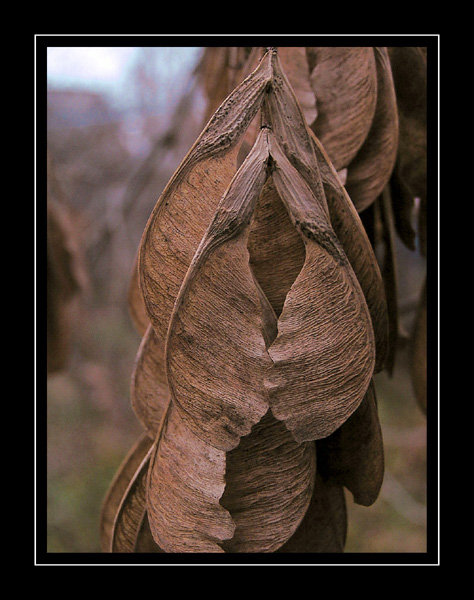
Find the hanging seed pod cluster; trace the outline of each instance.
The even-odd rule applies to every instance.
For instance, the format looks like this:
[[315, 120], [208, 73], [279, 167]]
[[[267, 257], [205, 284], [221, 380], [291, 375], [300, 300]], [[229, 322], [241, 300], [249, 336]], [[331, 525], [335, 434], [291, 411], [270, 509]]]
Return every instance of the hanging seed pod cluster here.
[[104, 552], [224, 553], [343, 552], [347, 527], [344, 487], [352, 493], [355, 502], [368, 506], [377, 499], [384, 475], [383, 446], [372, 377], [383, 369], [389, 348], [389, 319], [384, 282], [370, 241], [358, 213], [372, 204], [389, 182], [398, 153], [398, 114], [389, 55], [385, 48], [242, 48], [208, 50], [205, 86], [210, 98], [209, 121], [157, 201], [143, 233], [130, 290], [131, 313], [142, 337], [132, 377], [131, 403], [144, 432], [119, 469], [104, 502], [101, 529]]

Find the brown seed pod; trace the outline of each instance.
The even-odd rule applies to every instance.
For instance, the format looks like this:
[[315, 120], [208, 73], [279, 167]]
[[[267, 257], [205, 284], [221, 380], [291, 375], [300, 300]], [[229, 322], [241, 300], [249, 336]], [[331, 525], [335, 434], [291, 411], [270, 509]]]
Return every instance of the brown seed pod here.
[[[343, 486], [347, 486], [363, 504], [374, 498], [380, 481], [380, 441], [371, 384], [373, 373], [383, 367], [386, 317], [381, 276], [370, 244], [355, 209], [320, 141], [309, 128], [304, 115], [315, 111], [309, 86], [300, 85], [293, 91], [283, 63], [297, 80], [307, 66], [299, 49], [285, 49], [281, 63], [276, 49], [267, 49], [257, 65], [255, 51], [230, 53], [236, 82], [251, 65], [253, 70], [223, 101], [165, 189], [145, 227], [130, 293], [131, 311], [143, 336], [132, 377], [132, 405], [149, 438], [147, 453], [136, 469], [125, 468], [127, 485], [116, 492], [107, 514], [116, 514], [112, 546], [116, 551], [191, 552], [341, 552], [345, 542], [346, 518]], [[368, 435], [357, 448], [354, 431], [361, 429]], [[305, 114], [296, 92], [307, 101]], [[257, 112], [261, 112], [261, 126], [255, 129]]]
[[374, 117], [369, 131], [362, 146], [355, 157], [348, 166], [346, 189], [356, 208], [360, 212], [370, 206], [381, 193], [390, 179], [396, 160], [399, 137], [398, 130], [399, 126], [397, 104], [391, 68], [387, 48], [374, 48], [377, 74], [377, 102]]

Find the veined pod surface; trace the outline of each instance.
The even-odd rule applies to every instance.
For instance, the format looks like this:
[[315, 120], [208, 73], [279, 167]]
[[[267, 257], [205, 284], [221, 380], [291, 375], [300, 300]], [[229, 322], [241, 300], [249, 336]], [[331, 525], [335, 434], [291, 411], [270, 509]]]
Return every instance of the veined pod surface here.
[[[150, 469], [147, 501], [150, 529], [157, 545], [170, 552], [274, 552], [288, 541], [301, 523], [311, 502], [316, 472], [316, 447], [314, 443], [297, 444], [283, 424], [275, 419], [269, 410], [247, 436], [242, 437], [237, 447], [228, 452], [216, 448], [189, 429], [183, 419], [177, 403], [171, 401], [156, 441], [156, 450]], [[269, 346], [276, 337], [276, 315], [256, 281], [256, 289], [260, 297], [265, 345]]]
[[[355, 209], [321, 143], [308, 126], [305, 114], [318, 116], [310, 87], [302, 84], [293, 90], [282, 63], [299, 79], [308, 67], [302, 52], [279, 59], [278, 50], [267, 49], [255, 69], [224, 100], [168, 184], [150, 216], [141, 241], [136, 272], [140, 285], [131, 289], [132, 314], [143, 337], [132, 376], [132, 405], [151, 442], [148, 454], [127, 485], [120, 507], [115, 506], [114, 551], [192, 552], [293, 552], [304, 546], [306, 551], [342, 552], [347, 527], [343, 486], [350, 488], [358, 502], [368, 504], [376, 498], [380, 481], [380, 440], [371, 383], [374, 372], [382, 368], [385, 339], [383, 289], [375, 257]], [[256, 63], [256, 51], [231, 54], [243, 70]], [[367, 424], [370, 433], [359, 448], [354, 440]], [[261, 111], [261, 127], [254, 118]], [[249, 146], [238, 155], [243, 142]]]
[[177, 403], [188, 426], [199, 436], [220, 449], [231, 450], [237, 446], [242, 436], [250, 433], [251, 427], [261, 419], [268, 409], [268, 398], [263, 382], [265, 373], [271, 364], [265, 345], [260, 298], [250, 266], [247, 246], [250, 219], [267, 177], [268, 149], [268, 133], [263, 129], [253, 149], [239, 169], [222, 200], [185, 276], [171, 316], [166, 346], [166, 372], [172, 400]]
[[306, 257], [304, 266], [287, 295], [278, 324], [278, 336], [268, 351], [274, 364], [266, 380], [273, 415], [285, 422], [297, 441], [313, 440], [325, 437], [335, 431], [361, 403], [372, 377], [375, 364], [375, 343], [371, 319], [364, 296], [348, 260], [320, 204], [304, 181], [275, 144], [270, 148], [276, 164], [273, 175], [276, 187], [305, 243]]
[[369, 132], [375, 112], [377, 93], [377, 75], [373, 47], [306, 47], [310, 74], [310, 81], [316, 100], [318, 115], [314, 122], [309, 124], [316, 135], [323, 145], [337, 171], [347, 167], [359, 151]]
[[346, 186], [347, 191], [357, 210], [361, 212], [371, 205], [380, 194], [390, 179], [396, 160], [399, 137], [399, 130], [397, 103], [391, 68], [387, 48], [375, 48], [374, 53], [376, 62], [377, 80], [377, 102], [374, 116], [371, 126], [364, 143], [348, 167]]
[[236, 171], [236, 161], [242, 137], [258, 109], [266, 87], [271, 77], [270, 53], [266, 54], [253, 73], [248, 76], [220, 106], [169, 182], [154, 208], [143, 233], [139, 251], [139, 278], [147, 313], [159, 338], [165, 340], [172, 309], [188, 267], [225, 191]]

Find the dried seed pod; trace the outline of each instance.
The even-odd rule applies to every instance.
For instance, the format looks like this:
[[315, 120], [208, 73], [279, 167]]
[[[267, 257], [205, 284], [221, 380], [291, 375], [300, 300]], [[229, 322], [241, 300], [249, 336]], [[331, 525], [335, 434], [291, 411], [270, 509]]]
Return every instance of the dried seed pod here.
[[[168, 324], [174, 303], [189, 265], [222, 197], [234, 174], [239, 142], [257, 111], [271, 74], [269, 55], [262, 60], [256, 70], [242, 82], [218, 109], [166, 187], [154, 208], [143, 233], [139, 253], [139, 266], [140, 284], [148, 316], [159, 338], [166, 339]], [[192, 218], [188, 217], [192, 210]]]
[[344, 491], [342, 486], [324, 482], [321, 476], [317, 473], [311, 502], [303, 520], [290, 540], [275, 552], [282, 553], [343, 553], [347, 534], [347, 515]]
[[266, 95], [264, 107], [264, 120], [270, 123], [276, 141], [290, 163], [304, 180], [318, 200], [320, 209], [329, 215], [320, 174], [311, 137], [310, 130], [307, 125], [296, 97], [290, 83], [283, 70], [277, 52], [273, 51], [271, 64], [273, 75], [270, 92]]
[[275, 54], [272, 62], [274, 77], [268, 97], [268, 114], [276, 133], [269, 137], [275, 186], [305, 244], [306, 262], [288, 294], [278, 323], [279, 335], [268, 351], [275, 365], [266, 379], [272, 411], [277, 418], [283, 420], [298, 441], [312, 440], [327, 436], [340, 426], [362, 401], [372, 376], [375, 364], [375, 343], [371, 318], [359, 283], [330, 223], [329, 211], [311, 137], [288, 81]]
[[122, 500], [131, 480], [148, 452], [153, 442], [153, 440], [143, 433], [130, 450], [119, 467], [108, 489], [102, 505], [100, 520], [100, 529], [101, 547], [104, 552], [112, 552], [111, 547], [115, 518], [118, 511]]
[[395, 92], [389, 57], [386, 48], [374, 48], [377, 72], [377, 104], [370, 130], [362, 146], [355, 157], [348, 166], [346, 186], [347, 191], [356, 208], [360, 212], [370, 206], [381, 193], [388, 182], [392, 173], [396, 158], [399, 138], [398, 129], [398, 116]]
[[101, 516], [101, 544], [104, 552], [122, 553], [131, 553], [140, 551], [151, 552], [163, 552], [150, 538], [148, 530], [146, 508], [146, 486], [148, 466], [153, 450], [153, 440], [144, 434], [136, 443], [122, 463], [109, 489], [103, 505]]
[[374, 331], [376, 347], [376, 354], [375, 373], [382, 371], [385, 367], [389, 346], [389, 333], [388, 312], [384, 282], [372, 245], [366, 233], [365, 228], [354, 206], [319, 140], [313, 134], [312, 138], [330, 215], [331, 223], [338, 239], [352, 267], [364, 294], [371, 317]]
[[138, 350], [132, 375], [131, 384], [131, 404], [136, 416], [150, 437], [154, 439], [158, 432], [161, 421], [165, 413], [169, 399], [169, 390], [166, 377], [164, 343], [160, 341], [151, 325], [149, 324]]
[[281, 312], [286, 296], [290, 288], [304, 264], [305, 256], [304, 244], [291, 221], [288, 212], [279, 196], [271, 176], [269, 176], [260, 196], [253, 216], [249, 234], [248, 245], [251, 269], [278, 317]]
[[233, 536], [235, 526], [229, 513], [219, 503], [225, 487], [226, 453], [203, 441], [190, 430], [182, 419], [175, 403], [170, 402], [157, 440], [155, 449], [150, 465], [147, 493], [147, 507], [150, 526], [154, 538], [158, 545], [167, 552], [199, 552], [220, 553], [224, 551], [219, 544]]
[[128, 294], [128, 308], [133, 324], [140, 335], [144, 335], [150, 323], [146, 310], [146, 309], [139, 283], [138, 264], [138, 252], [133, 263], [132, 271], [129, 283]]
[[[297, 444], [285, 427], [268, 412], [234, 450], [224, 453], [215, 449], [198, 438], [188, 429], [176, 410], [171, 405], [157, 441], [157, 451], [151, 472], [148, 498], [151, 529], [157, 542], [169, 551], [181, 551], [238, 552], [272, 552], [288, 541], [304, 517], [312, 496], [316, 467], [314, 444]], [[264, 294], [259, 290], [264, 326], [263, 336], [268, 347], [277, 335], [275, 314]], [[218, 503], [229, 512], [232, 522], [216, 503], [222, 484], [223, 465], [225, 465], [225, 490]], [[208, 519], [220, 526], [210, 538]], [[231, 523], [236, 523], [233, 536], [225, 540], [231, 529]], [[214, 491], [208, 489], [212, 483]]]
[[283, 424], [276, 420], [269, 411], [247, 436], [243, 437], [238, 447], [227, 454], [226, 487], [221, 503], [230, 513], [236, 525], [235, 533], [232, 538], [224, 543], [223, 547], [226, 552], [274, 552], [290, 539], [305, 516], [312, 497], [316, 472], [316, 449], [314, 443], [297, 444]]
[[310, 72], [310, 82], [315, 95], [318, 115], [311, 128], [321, 142], [337, 171], [348, 166], [359, 151], [369, 132], [374, 115], [377, 95], [377, 80], [374, 49], [369, 47], [310, 47], [306, 49]]
[[271, 363], [265, 347], [260, 299], [249, 264], [247, 244], [250, 219], [266, 179], [268, 156], [268, 133], [264, 130], [232, 181], [217, 210], [216, 214], [195, 255], [181, 287], [171, 316], [166, 344], [167, 377], [172, 399], [179, 405], [188, 426], [198, 435], [216, 447], [225, 450], [230, 450], [238, 445], [241, 436], [246, 435], [268, 410], [268, 401], [262, 378]]
[[373, 373], [375, 361], [375, 343], [370, 315], [364, 297], [350, 265], [329, 223], [310, 189], [275, 145], [270, 149], [275, 163], [273, 175], [276, 187], [304, 240], [306, 249], [306, 262], [288, 294], [278, 323], [279, 335], [268, 351], [274, 364], [266, 382], [270, 395], [270, 404], [274, 415], [285, 422], [297, 441], [313, 440], [329, 435], [343, 423], [362, 401]]
[[[336, 445], [341, 467], [354, 425], [369, 418], [364, 401], [383, 349], [383, 320], [375, 314], [384, 308], [380, 295], [380, 274], [359, 218], [320, 142], [312, 135], [275, 50], [266, 51], [258, 66], [223, 102], [171, 180], [154, 209], [143, 234], [138, 262], [141, 291], [132, 298], [137, 323], [144, 331], [132, 378], [132, 405], [145, 430], [156, 442], [147, 455], [148, 477], [143, 460], [123, 495], [114, 533], [115, 548], [172, 552], [294, 552], [298, 546], [306, 551], [342, 552], [346, 529], [344, 493], [335, 468], [332, 472], [336, 485], [316, 475], [316, 439]], [[367, 447], [359, 449], [365, 461], [346, 481], [364, 501], [373, 490], [368, 483], [370, 464]], [[243, 163], [237, 154], [259, 109], [263, 113], [260, 131]], [[246, 66], [234, 52], [239, 68], [247, 69], [256, 55], [249, 52]], [[132, 538], [123, 534], [121, 527], [128, 522]]]
[[378, 417], [374, 383], [372, 381], [361, 404], [340, 428], [327, 438], [317, 441], [318, 471], [325, 481], [345, 486], [352, 494], [356, 503], [367, 506], [373, 504], [378, 497], [383, 480], [384, 470], [384, 458], [382, 434]]
[[321, 208], [329, 217], [337, 237], [353, 269], [364, 294], [370, 312], [375, 334], [377, 352], [375, 369], [376, 373], [383, 368], [387, 351], [388, 337], [387, 311], [383, 281], [373, 250], [357, 212], [324, 148], [311, 129], [307, 127], [296, 99], [276, 57], [274, 57], [273, 68], [276, 77], [272, 84], [273, 93], [268, 95], [268, 105], [275, 131], [279, 144], [292, 164], [310, 187], [314, 195], [319, 199]]
[[306, 123], [310, 126], [314, 123], [318, 113], [316, 101], [315, 93], [310, 81], [310, 73], [306, 51], [307, 49], [303, 47], [278, 47], [278, 54], [284, 71], [289, 81], [300, 106]]
[[[313, 492], [316, 473], [316, 446], [312, 443], [297, 444], [285, 426], [268, 411], [258, 424], [254, 426], [250, 434], [242, 438], [238, 447], [227, 454], [226, 473], [226, 489], [220, 503], [229, 510], [236, 525], [234, 536], [222, 545], [226, 552], [274, 552], [290, 539], [306, 514]], [[277, 317], [266, 297], [262, 291], [261, 298], [265, 327], [264, 335], [267, 348], [272, 344], [277, 335]]]

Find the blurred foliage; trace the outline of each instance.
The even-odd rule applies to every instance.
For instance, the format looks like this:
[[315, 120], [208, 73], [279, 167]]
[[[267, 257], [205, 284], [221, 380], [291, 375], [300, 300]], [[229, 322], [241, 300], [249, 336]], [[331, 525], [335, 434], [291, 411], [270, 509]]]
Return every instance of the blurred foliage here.
[[[47, 551], [51, 553], [83, 553], [100, 552], [98, 523], [102, 499], [120, 463], [140, 433], [141, 428], [130, 406], [130, 379], [140, 340], [128, 314], [127, 293], [133, 261], [144, 225], [159, 194], [199, 133], [202, 123], [202, 105], [190, 71], [181, 74], [190, 81], [181, 87], [180, 98], [169, 97], [174, 108], [158, 116], [141, 108], [133, 117], [108, 110], [106, 98], [81, 92], [82, 97], [49, 91], [48, 146], [58, 183], [65, 197], [78, 215], [76, 227], [90, 281], [87, 289], [82, 290], [73, 318], [70, 351], [66, 368], [47, 377]], [[379, 374], [375, 379], [385, 450], [386, 476], [380, 497], [372, 507], [357, 506], [347, 495], [349, 529], [346, 553], [387, 552], [426, 552], [426, 484], [427, 474], [426, 419], [417, 405], [409, 375], [409, 348], [405, 345], [400, 351], [393, 375]], [[400, 302], [404, 327], [409, 332], [412, 327], [416, 302], [425, 275], [425, 261], [415, 252], [410, 252], [400, 244]], [[73, 100], [84, 108], [84, 123], [71, 125], [57, 118], [59, 113], [67, 115], [67, 103]], [[103, 122], [88, 124], [86, 106], [102, 106]], [[136, 86], [143, 80], [136, 76]]]

